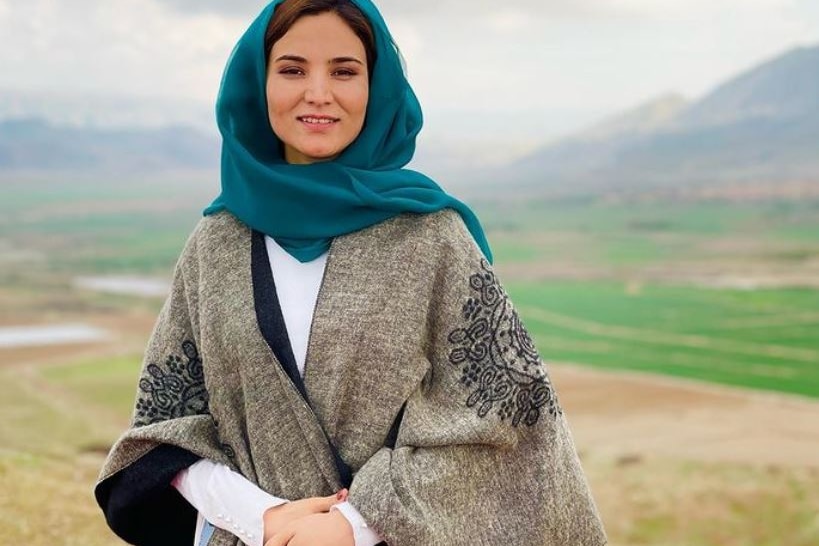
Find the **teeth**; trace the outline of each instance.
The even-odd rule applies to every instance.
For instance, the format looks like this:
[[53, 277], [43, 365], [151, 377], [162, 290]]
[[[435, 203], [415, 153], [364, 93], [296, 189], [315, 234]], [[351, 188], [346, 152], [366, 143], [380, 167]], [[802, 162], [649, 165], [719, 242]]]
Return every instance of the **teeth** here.
[[303, 117], [305, 118], [301, 118], [304, 122], [316, 124], [329, 124], [334, 122], [334, 120], [324, 118], [320, 119], [319, 118]]

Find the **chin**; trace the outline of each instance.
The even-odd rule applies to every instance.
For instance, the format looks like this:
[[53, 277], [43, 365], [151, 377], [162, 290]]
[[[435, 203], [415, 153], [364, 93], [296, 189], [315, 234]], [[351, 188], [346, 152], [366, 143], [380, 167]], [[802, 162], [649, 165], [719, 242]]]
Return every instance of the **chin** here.
[[336, 150], [329, 150], [323, 149], [319, 150], [306, 151], [302, 152], [305, 157], [313, 161], [328, 161], [333, 159], [337, 157], [342, 151]]
[[297, 163], [308, 163], [323, 162], [332, 160], [339, 156], [344, 151], [345, 147], [335, 146], [329, 146], [325, 145], [294, 147], [290, 148], [290, 152], [294, 153], [293, 158]]

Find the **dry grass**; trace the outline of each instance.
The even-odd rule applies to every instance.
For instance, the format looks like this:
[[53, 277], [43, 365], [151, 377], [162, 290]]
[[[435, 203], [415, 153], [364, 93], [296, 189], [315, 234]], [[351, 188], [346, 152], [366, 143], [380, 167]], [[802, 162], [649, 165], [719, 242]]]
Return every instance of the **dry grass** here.
[[674, 546], [813, 546], [819, 543], [819, 471], [812, 469], [697, 462], [668, 459], [647, 459], [638, 456], [617, 460], [590, 460], [585, 464], [613, 546], [634, 546], [651, 545]]
[[2, 454], [0, 458], [0, 524], [0, 545], [25, 544], [33, 546], [98, 546], [122, 544], [108, 529], [92, 497], [92, 488], [102, 460], [100, 456], [86, 456], [74, 455], [57, 458], [28, 455], [16, 455]]
[[[664, 448], [659, 450], [651, 418], [668, 430], [683, 407], [692, 409], [681, 421], [704, 434], [696, 412], [711, 411], [702, 419], [739, 419], [742, 411], [759, 411], [739, 394], [723, 395], [717, 390], [689, 385], [684, 389], [648, 379], [633, 384], [599, 372], [555, 368], [554, 373], [583, 456], [583, 461], [613, 546], [816, 546], [819, 542], [819, 469], [803, 465], [804, 456], [789, 463], [786, 455], [777, 463], [763, 462], [765, 433], [741, 447], [743, 453], [725, 452], [733, 461], [707, 460], [685, 446], [693, 437], [680, 434], [663, 435]], [[127, 406], [120, 398], [133, 396], [133, 370], [128, 366], [138, 366], [138, 356], [116, 357], [124, 342], [130, 350], [147, 331], [150, 320], [140, 314], [107, 322], [113, 329], [129, 333], [109, 347], [93, 347], [93, 352], [72, 363], [56, 358], [62, 349], [52, 348], [53, 354], [16, 352], [15, 362], [0, 369], [0, 510], [0, 544], [103, 546], [121, 544], [109, 531], [91, 493], [106, 450], [127, 422]], [[767, 403], [770, 421], [758, 420], [758, 427], [775, 427], [777, 411], [794, 427], [792, 403]], [[635, 434], [628, 438], [619, 433], [620, 445], [605, 435], [621, 426]], [[115, 397], [101, 396], [101, 391], [121, 393]]]

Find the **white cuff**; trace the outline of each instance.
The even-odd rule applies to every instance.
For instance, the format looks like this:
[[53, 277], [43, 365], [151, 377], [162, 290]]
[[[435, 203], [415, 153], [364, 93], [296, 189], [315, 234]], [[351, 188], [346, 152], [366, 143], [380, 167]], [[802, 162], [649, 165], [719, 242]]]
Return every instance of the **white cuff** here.
[[209, 460], [203, 459], [178, 473], [172, 484], [190, 504], [194, 506], [204, 518], [214, 526], [232, 533], [248, 546], [262, 546], [264, 529], [263, 515], [267, 509], [287, 502], [287, 500], [272, 496], [242, 476], [225, 466]]
[[331, 507], [331, 510], [336, 509], [342, 513], [348, 521], [352, 527], [355, 541], [355, 546], [374, 546], [384, 540], [377, 532], [370, 528], [358, 510], [350, 502], [342, 502]]

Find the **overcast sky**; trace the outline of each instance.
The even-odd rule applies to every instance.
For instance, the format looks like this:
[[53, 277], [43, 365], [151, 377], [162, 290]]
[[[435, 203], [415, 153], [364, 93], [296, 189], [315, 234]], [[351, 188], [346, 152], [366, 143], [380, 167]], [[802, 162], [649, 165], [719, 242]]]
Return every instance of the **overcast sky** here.
[[[409, 75], [427, 115], [426, 139], [435, 140], [501, 138], [506, 144], [505, 152], [533, 145], [579, 129], [606, 116], [672, 91], [695, 99], [727, 77], [796, 46], [819, 44], [819, 0], [501, 0], [380, 0], [379, 4], [408, 62]], [[0, 88], [40, 92], [45, 91], [94, 96], [160, 97], [192, 104], [209, 117], [224, 63], [235, 41], [266, 2], [251, 0], [0, 0]], [[174, 122], [174, 107], [160, 114]]]

